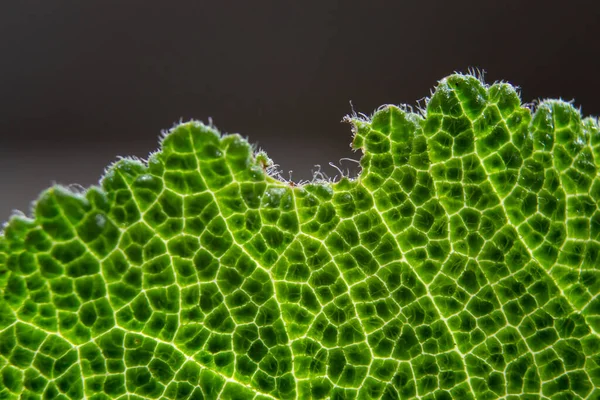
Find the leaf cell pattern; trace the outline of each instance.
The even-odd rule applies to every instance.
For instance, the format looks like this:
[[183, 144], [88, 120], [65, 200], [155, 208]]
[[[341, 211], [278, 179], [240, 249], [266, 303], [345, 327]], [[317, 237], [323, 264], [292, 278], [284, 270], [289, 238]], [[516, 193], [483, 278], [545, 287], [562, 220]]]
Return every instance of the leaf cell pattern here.
[[293, 186], [269, 176], [264, 161], [240, 135], [221, 135], [214, 127], [195, 122], [180, 124], [164, 137], [161, 150], [144, 162], [124, 158], [108, 169], [99, 186], [78, 194], [56, 186], [44, 192], [35, 204], [32, 218], [13, 216], [0, 237], [0, 399], [129, 399], [152, 398], [177, 399], [391, 399], [600, 398], [600, 275], [600, 130], [596, 119], [581, 119], [580, 112], [564, 101], [543, 101], [535, 111], [521, 105], [518, 93], [508, 83], [484, 84], [471, 75], [453, 75], [441, 81], [422, 112], [384, 105], [370, 118], [352, 118], [355, 148], [364, 151], [358, 178]]

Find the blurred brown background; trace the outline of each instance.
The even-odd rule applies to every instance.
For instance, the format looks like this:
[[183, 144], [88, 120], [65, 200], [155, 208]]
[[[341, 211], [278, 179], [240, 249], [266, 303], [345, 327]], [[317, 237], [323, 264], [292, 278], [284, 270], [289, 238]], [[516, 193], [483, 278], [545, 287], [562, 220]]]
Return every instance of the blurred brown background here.
[[[27, 0], [0, 4], [0, 221], [5, 221], [13, 209], [29, 210], [30, 201], [52, 183], [89, 185], [97, 182], [105, 167], [119, 155], [145, 156], [156, 148], [160, 130], [169, 128], [177, 121], [193, 118], [206, 121], [210, 116], [223, 132], [239, 132], [258, 144], [296, 180], [310, 178], [316, 163], [331, 177], [338, 172], [326, 164], [344, 157], [360, 157], [349, 150], [350, 129], [339, 121], [353, 109], [367, 114], [383, 103], [413, 103], [429, 94], [437, 80], [453, 72], [475, 67], [486, 71], [486, 81], [505, 80], [521, 87], [525, 102], [548, 97], [574, 98], [585, 114], [600, 115], [600, 56], [600, 3], [589, 1], [385, 1], [328, 0], [295, 2], [277, 1], [95, 1]], [[353, 167], [352, 163], [342, 162], [342, 167]]]

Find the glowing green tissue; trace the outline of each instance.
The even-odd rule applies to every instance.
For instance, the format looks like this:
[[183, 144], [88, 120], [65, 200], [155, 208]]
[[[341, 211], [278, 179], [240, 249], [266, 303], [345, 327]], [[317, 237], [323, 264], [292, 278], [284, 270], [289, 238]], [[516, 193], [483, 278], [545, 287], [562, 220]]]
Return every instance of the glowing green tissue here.
[[162, 139], [161, 149], [144, 162], [125, 158], [109, 167], [99, 186], [78, 194], [61, 187], [49, 188], [35, 203], [32, 217], [12, 216], [0, 238], [0, 399], [403, 399], [417, 397], [424, 399], [591, 399], [600, 397], [600, 133], [597, 119], [583, 118], [571, 104], [552, 100], [541, 102], [535, 110], [522, 106], [517, 91], [507, 83], [486, 85], [471, 75], [453, 75], [441, 81], [421, 113], [394, 106], [383, 106], [369, 118], [353, 118], [353, 148], [362, 150], [361, 173], [357, 178], [290, 186], [267, 173], [265, 154], [257, 155], [240, 135], [221, 135], [215, 128], [195, 121], [178, 125]]

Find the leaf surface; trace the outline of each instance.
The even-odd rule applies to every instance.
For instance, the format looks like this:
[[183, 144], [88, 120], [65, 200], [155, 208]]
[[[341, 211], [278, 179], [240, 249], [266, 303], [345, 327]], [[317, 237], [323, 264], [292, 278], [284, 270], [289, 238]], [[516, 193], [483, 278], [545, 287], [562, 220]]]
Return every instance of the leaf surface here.
[[563, 101], [543, 101], [535, 111], [523, 106], [515, 89], [504, 82], [486, 86], [473, 76], [453, 75], [441, 81], [421, 114], [393, 106], [383, 106], [369, 118], [352, 118], [355, 147], [364, 153], [358, 178], [293, 186], [268, 175], [264, 155], [257, 155], [240, 135], [221, 135], [214, 127], [195, 122], [180, 124], [165, 136], [160, 150], [144, 162], [125, 158], [109, 167], [99, 186], [78, 194], [58, 186], [45, 191], [35, 204], [32, 218], [13, 216], [0, 237], [0, 398], [93, 398], [238, 399], [371, 398], [484, 399], [507, 398], [598, 398], [600, 382], [600, 275], [600, 131], [596, 119], [582, 119], [579, 111]]

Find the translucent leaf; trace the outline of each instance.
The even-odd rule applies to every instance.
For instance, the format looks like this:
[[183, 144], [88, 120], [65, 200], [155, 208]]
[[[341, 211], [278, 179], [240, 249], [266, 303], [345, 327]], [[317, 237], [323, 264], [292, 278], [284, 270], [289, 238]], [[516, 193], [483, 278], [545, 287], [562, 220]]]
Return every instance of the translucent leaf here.
[[354, 131], [353, 147], [362, 150], [361, 174], [355, 179], [292, 185], [272, 177], [267, 155], [258, 153], [239, 135], [220, 135], [214, 127], [197, 122], [182, 123], [164, 137], [160, 150], [144, 162], [126, 158], [109, 167], [99, 186], [78, 194], [58, 186], [45, 191], [35, 204], [32, 218], [13, 216], [0, 237], [0, 398], [50, 398], [281, 399], [426, 398], [430, 399], [555, 398], [597, 398], [600, 394], [600, 296], [600, 131], [596, 119], [581, 119], [580, 112], [564, 101], [543, 101], [535, 111], [523, 106], [513, 86], [502, 83], [486, 86], [473, 76], [454, 75], [442, 80], [420, 114], [395, 106], [383, 106], [371, 118], [350, 118]]

